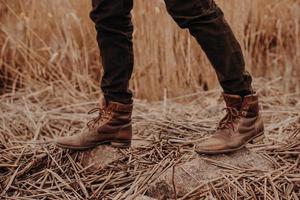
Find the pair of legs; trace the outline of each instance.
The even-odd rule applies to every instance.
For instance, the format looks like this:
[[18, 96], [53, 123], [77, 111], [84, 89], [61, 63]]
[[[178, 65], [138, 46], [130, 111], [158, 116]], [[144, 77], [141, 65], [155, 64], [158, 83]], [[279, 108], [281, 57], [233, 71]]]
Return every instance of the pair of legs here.
[[[245, 64], [241, 48], [232, 31], [225, 19], [223, 13], [213, 0], [195, 0], [191, 1], [171, 0], [165, 0], [166, 5], [168, 12], [176, 22], [180, 28], [187, 28], [196, 39], [206, 54], [213, 66], [217, 74], [220, 83], [225, 93], [236, 94], [243, 96], [252, 93], [251, 84], [252, 79], [249, 73], [245, 69]], [[101, 86], [104, 95], [107, 100], [128, 104], [132, 102], [132, 93], [129, 89], [129, 83], [133, 68], [134, 60], [132, 39], [133, 27], [131, 20], [131, 11], [133, 7], [133, 0], [92, 0], [93, 9], [90, 14], [91, 19], [95, 22], [97, 33], [97, 39], [101, 53], [104, 71]]]
[[[233, 152], [243, 147], [249, 142], [255, 141], [262, 137], [264, 128], [259, 112], [258, 98], [256, 94], [253, 94], [251, 87], [251, 77], [245, 69], [245, 64], [240, 46], [226, 21], [220, 8], [215, 4], [213, 0], [194, 0], [190, 1], [176, 0], [165, 0], [168, 11], [173, 18], [181, 28], [188, 28], [190, 32], [196, 39], [208, 57], [216, 72], [220, 83], [224, 91], [223, 95], [227, 108], [227, 114], [220, 122], [215, 133], [213, 136], [197, 144], [196, 151], [201, 154], [212, 154]], [[93, 0], [93, 9], [90, 15], [96, 25], [97, 33], [97, 38], [101, 52], [104, 70], [101, 87], [105, 97], [101, 99], [100, 107], [95, 109], [99, 111], [99, 116], [94, 119], [89, 123], [89, 130], [76, 135], [64, 137], [57, 140], [57, 144], [62, 147], [80, 150], [94, 147], [98, 145], [107, 143], [117, 147], [130, 147], [132, 136], [132, 127], [131, 116], [133, 107], [132, 102], [132, 93], [129, 89], [129, 83], [133, 67], [133, 52], [132, 37], [133, 27], [131, 21], [131, 12], [133, 5], [133, 0]]]

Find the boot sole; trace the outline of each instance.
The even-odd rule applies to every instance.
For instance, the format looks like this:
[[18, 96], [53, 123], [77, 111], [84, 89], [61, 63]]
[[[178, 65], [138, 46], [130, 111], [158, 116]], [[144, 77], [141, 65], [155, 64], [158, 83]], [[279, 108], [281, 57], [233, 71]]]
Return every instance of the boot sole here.
[[252, 138], [249, 139], [249, 140], [239, 147], [233, 149], [229, 149], [216, 151], [200, 151], [194, 150], [199, 154], [204, 154], [211, 155], [222, 154], [235, 152], [243, 148], [249, 143], [253, 144], [256, 143], [260, 142], [261, 141], [265, 138], [264, 132], [262, 132]]
[[113, 147], [120, 148], [130, 148], [131, 144], [131, 141], [102, 141], [104, 142], [100, 142], [92, 145], [80, 147], [77, 147], [65, 145], [58, 143], [55, 144], [60, 147], [65, 149], [78, 150], [87, 150], [98, 146], [105, 145], [109, 145]]

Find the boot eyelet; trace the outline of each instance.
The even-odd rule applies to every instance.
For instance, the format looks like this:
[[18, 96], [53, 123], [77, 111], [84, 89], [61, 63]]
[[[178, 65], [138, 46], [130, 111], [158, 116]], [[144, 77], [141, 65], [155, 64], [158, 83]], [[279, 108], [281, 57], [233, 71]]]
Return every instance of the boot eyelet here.
[[241, 113], [244, 117], [245, 115], [246, 117], [247, 113], [246, 111], [242, 111]]

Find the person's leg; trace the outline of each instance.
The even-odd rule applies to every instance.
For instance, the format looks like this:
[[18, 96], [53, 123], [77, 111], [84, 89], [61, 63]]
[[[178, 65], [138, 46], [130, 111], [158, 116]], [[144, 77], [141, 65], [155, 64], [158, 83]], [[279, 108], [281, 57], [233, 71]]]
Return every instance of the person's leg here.
[[101, 88], [106, 99], [110, 101], [118, 102], [127, 104], [132, 103], [132, 93], [129, 89], [129, 80], [130, 80], [133, 68], [133, 49], [132, 40], [133, 26], [131, 20], [131, 11], [133, 7], [133, 0], [92, 0], [92, 5], [93, 9], [90, 14], [91, 19], [94, 21], [97, 32], [97, 39], [101, 54], [104, 72], [101, 83]]
[[133, 107], [132, 102], [132, 94], [128, 87], [133, 67], [133, 60], [132, 37], [133, 27], [131, 21], [131, 16], [130, 12], [133, 6], [133, 0], [92, 0], [93, 9], [90, 15], [91, 19], [96, 23], [97, 38], [102, 57], [102, 61], [104, 70], [104, 74], [102, 79], [101, 86], [104, 96], [100, 98], [100, 106], [90, 111], [90, 113], [99, 112], [99, 115], [88, 123], [88, 129], [77, 134], [56, 139], [56, 144], [63, 148], [78, 150], [88, 149], [103, 144], [110, 144], [113, 146], [122, 148], [130, 146], [132, 137], [132, 125], [131, 116]]
[[188, 28], [190, 32], [196, 39], [206, 54], [216, 71], [220, 83], [225, 93], [245, 95], [252, 93], [251, 83], [252, 79], [249, 73], [245, 69], [245, 64], [241, 48], [232, 31], [225, 19], [223, 13], [213, 0], [195, 0], [191, 1], [169, 0], [165, 0], [166, 5], [169, 13], [181, 28]]
[[242, 148], [248, 143], [262, 137], [264, 129], [263, 122], [259, 113], [258, 98], [256, 94], [252, 91], [251, 83], [252, 79], [250, 75], [245, 69], [245, 64], [241, 48], [228, 24], [224, 18], [223, 13], [213, 0], [195, 0], [191, 1], [171, 0], [165, 0], [168, 11], [181, 28], [188, 28], [190, 32], [197, 40], [205, 52], [216, 71], [221, 85], [224, 91], [224, 98], [227, 108], [227, 114], [220, 122], [216, 132], [210, 137], [197, 144], [195, 152], [207, 154], [214, 154], [232, 152]]

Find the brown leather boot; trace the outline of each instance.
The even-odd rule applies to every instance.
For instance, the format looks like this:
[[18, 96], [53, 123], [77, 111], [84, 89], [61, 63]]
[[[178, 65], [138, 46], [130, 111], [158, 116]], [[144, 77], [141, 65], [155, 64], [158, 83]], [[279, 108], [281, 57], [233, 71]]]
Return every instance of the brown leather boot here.
[[101, 99], [99, 108], [96, 108], [90, 111], [89, 113], [99, 112], [99, 116], [87, 123], [89, 129], [85, 131], [76, 135], [59, 138], [55, 141], [57, 145], [63, 148], [78, 150], [82, 150], [94, 147], [98, 145], [105, 144], [110, 144], [115, 147], [124, 148], [130, 147], [131, 143], [132, 135], [132, 128], [131, 117], [133, 106], [132, 104], [123, 104], [116, 102], [108, 102], [103, 98]]
[[259, 113], [258, 95], [254, 94], [246, 96], [242, 99], [240, 96], [236, 95], [223, 94], [224, 99], [226, 103], [227, 109], [226, 107], [227, 112], [226, 116], [221, 120], [219, 124], [216, 132], [213, 136], [209, 138], [204, 140], [196, 145], [195, 151], [200, 154], [216, 154], [233, 152], [238, 150], [242, 148], [249, 142], [255, 142], [264, 138], [264, 127], [262, 119]]

